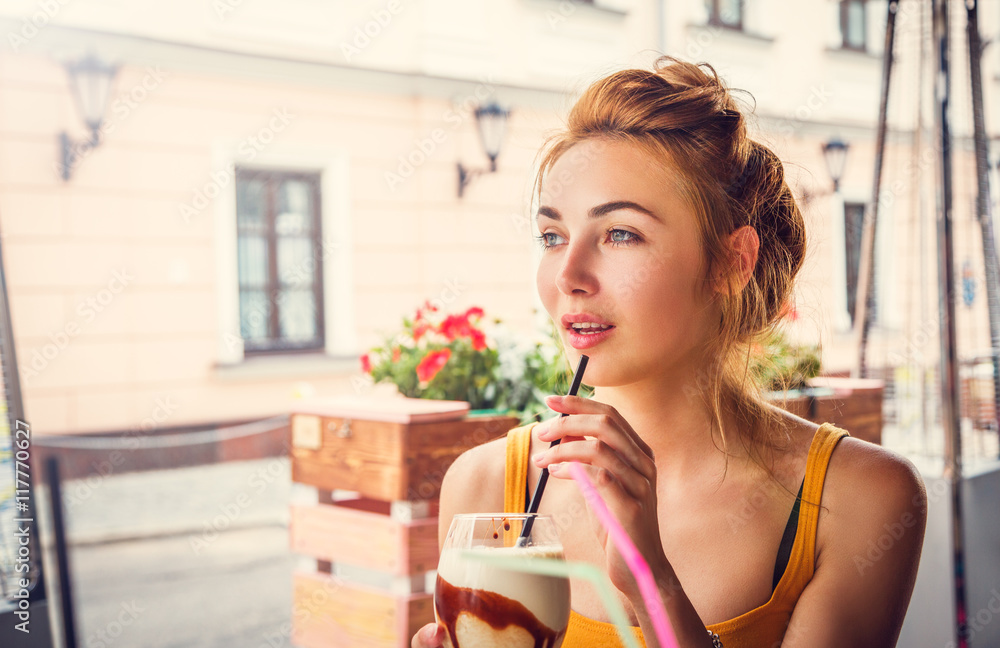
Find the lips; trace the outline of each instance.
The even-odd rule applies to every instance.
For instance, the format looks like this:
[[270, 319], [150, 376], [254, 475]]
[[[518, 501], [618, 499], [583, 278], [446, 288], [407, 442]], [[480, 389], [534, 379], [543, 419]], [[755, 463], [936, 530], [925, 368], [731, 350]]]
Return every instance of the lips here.
[[[562, 326], [568, 331], [570, 345], [577, 350], [585, 349], [595, 346], [610, 336], [616, 327], [605, 319], [596, 315], [587, 313], [565, 314], [561, 319]], [[609, 328], [603, 329], [596, 327], [590, 327], [580, 330], [574, 329], [572, 324], [587, 323], [603, 325]]]
[[564, 328], [570, 328], [573, 323], [593, 323], [610, 326], [613, 326], [612, 322], [593, 314], [587, 313], [572, 313], [564, 315], [561, 319], [561, 323]]

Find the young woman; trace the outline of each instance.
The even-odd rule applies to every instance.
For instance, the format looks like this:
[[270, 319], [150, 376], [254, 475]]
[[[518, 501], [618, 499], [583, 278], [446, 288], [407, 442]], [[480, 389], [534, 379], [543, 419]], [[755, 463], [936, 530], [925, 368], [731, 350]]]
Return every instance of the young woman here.
[[[747, 367], [756, 342], [779, 321], [806, 250], [804, 224], [775, 153], [748, 137], [744, 116], [712, 68], [663, 57], [652, 69], [616, 72], [592, 85], [572, 109], [566, 130], [551, 141], [540, 166], [537, 223], [543, 254], [536, 279], [539, 293], [562, 338], [571, 366], [588, 354], [585, 383], [596, 388], [592, 398], [553, 396], [547, 402], [555, 412], [571, 414], [513, 430], [504, 438], [465, 452], [450, 468], [442, 485], [440, 527], [442, 540], [455, 513], [521, 511], [544, 466], [551, 474], [539, 512], [546, 515], [581, 510], [561, 531], [567, 560], [592, 562], [607, 572], [640, 638], [655, 646], [655, 634], [633, 577], [585, 503], [563, 463], [580, 462], [652, 568], [681, 647], [889, 647], [896, 642], [913, 587], [926, 523], [926, 497], [921, 478], [907, 460], [827, 424], [818, 426], [764, 403]], [[622, 646], [599, 599], [588, 583], [571, 581], [572, 614], [563, 647]], [[443, 631], [429, 624], [412, 639], [415, 647], [441, 646]]]

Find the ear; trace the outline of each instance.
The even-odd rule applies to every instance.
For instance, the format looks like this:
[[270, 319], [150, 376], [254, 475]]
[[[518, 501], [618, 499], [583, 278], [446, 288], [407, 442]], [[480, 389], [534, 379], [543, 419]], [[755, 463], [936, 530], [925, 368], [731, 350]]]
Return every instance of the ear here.
[[[736, 290], [740, 291], [748, 284], [757, 263], [760, 243], [758, 235], [755, 229], [748, 225], [738, 229], [728, 237], [728, 246], [730, 253], [730, 266], [725, 269], [732, 273], [736, 280]], [[716, 291], [729, 293], [729, 288], [723, 281], [724, 273], [720, 272], [716, 277]]]

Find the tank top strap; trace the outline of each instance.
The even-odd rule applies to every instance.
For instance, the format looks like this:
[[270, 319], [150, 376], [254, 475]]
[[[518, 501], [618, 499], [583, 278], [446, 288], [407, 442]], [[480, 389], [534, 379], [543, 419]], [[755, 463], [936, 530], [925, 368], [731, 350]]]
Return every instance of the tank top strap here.
[[792, 594], [795, 600], [813, 576], [815, 564], [816, 535], [820, 513], [822, 509], [822, 496], [828, 465], [833, 452], [840, 440], [849, 435], [847, 431], [825, 422], [819, 427], [814, 436], [809, 450], [799, 509], [799, 517], [794, 545], [787, 570], [791, 572], [788, 579], [783, 578], [779, 585], [783, 595]]
[[531, 432], [537, 421], [527, 425], [514, 428], [507, 433], [504, 491], [504, 513], [523, 513], [525, 508], [525, 496], [532, 439]]

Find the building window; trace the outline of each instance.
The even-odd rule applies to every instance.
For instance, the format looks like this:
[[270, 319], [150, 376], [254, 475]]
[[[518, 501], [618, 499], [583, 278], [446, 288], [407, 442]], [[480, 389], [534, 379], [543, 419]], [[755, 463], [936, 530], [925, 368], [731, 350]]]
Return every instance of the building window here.
[[710, 24], [735, 29], [742, 30], [744, 22], [744, 0], [706, 0], [706, 7], [708, 12]]
[[239, 295], [240, 332], [246, 354], [316, 350], [324, 348], [324, 334], [319, 174], [242, 169], [236, 169], [237, 252]]
[[858, 288], [864, 214], [866, 205], [862, 203], [845, 202], [844, 207], [845, 226], [846, 260], [847, 309], [853, 326], [856, 309], [856, 301]]
[[842, 38], [842, 47], [846, 49], [865, 51], [867, 42], [866, 5], [865, 0], [841, 0], [841, 10], [840, 19]]

